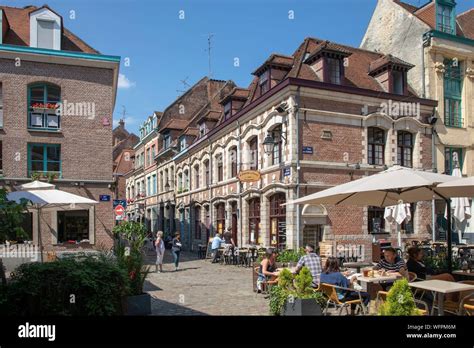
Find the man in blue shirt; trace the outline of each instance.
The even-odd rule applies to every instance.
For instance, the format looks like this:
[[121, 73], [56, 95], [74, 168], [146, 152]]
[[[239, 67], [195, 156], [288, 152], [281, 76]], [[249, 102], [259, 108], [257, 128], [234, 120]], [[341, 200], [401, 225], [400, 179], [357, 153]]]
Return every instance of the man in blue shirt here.
[[211, 248], [214, 255], [212, 263], [217, 263], [218, 257], [218, 250], [220, 247], [221, 243], [223, 243], [223, 241], [219, 233], [218, 233], [213, 237]]

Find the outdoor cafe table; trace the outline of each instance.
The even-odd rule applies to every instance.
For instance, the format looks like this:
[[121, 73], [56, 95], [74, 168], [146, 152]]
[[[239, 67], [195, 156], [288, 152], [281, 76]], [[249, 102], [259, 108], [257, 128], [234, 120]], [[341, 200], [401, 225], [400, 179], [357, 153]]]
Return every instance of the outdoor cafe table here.
[[438, 315], [443, 317], [444, 313], [444, 295], [449, 293], [453, 293], [472, 290], [474, 293], [474, 286], [466, 284], [446, 281], [442, 280], [428, 280], [422, 281], [409, 283], [410, 286], [414, 288], [434, 292], [437, 294], [438, 300]]
[[452, 274], [458, 276], [462, 278], [474, 278], [474, 271], [470, 271], [455, 270], [457, 271], [453, 271]]
[[372, 263], [368, 262], [344, 262], [343, 265], [343, 267], [348, 268], [356, 268], [358, 274], [359, 273], [360, 273], [361, 268], [368, 267], [372, 267], [373, 265]]
[[376, 293], [375, 289], [377, 284], [384, 283], [392, 283], [398, 279], [402, 277], [401, 276], [397, 274], [393, 274], [395, 275], [389, 275], [381, 276], [369, 277], [359, 276], [358, 275], [357, 280], [363, 283], [364, 283], [365, 290], [369, 293], [371, 299], [375, 299], [377, 294]]

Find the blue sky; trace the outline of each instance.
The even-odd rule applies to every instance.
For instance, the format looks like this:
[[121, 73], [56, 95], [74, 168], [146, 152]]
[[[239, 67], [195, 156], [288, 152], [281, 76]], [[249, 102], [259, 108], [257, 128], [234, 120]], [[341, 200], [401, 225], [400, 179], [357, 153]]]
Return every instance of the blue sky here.
[[[46, 3], [63, 16], [66, 27], [92, 46], [104, 54], [118, 55], [122, 57], [121, 73], [122, 77], [113, 120], [119, 120], [125, 105], [127, 128], [136, 132], [141, 122], [155, 110], [161, 111], [174, 100], [186, 88], [181, 79], [192, 85], [208, 73], [207, 35], [212, 32], [212, 78], [225, 80], [231, 79], [241, 86], [247, 87], [252, 77], [251, 72], [257, 67], [273, 52], [291, 54], [306, 36], [311, 36], [331, 40], [354, 46], [359, 45], [376, 4], [375, 0], [151, 0], [3, 0], [1, 4], [20, 7], [31, 4], [40, 6]], [[474, 0], [458, 0], [457, 12], [460, 13], [474, 7]], [[423, 5], [427, 0], [407, 0], [414, 5]], [[234, 67], [234, 58], [239, 58], [240, 67]], [[124, 66], [124, 58], [129, 58], [130, 66]], [[289, 11], [293, 11], [295, 19], [289, 19]], [[69, 18], [72, 10], [75, 14], [75, 19]]]

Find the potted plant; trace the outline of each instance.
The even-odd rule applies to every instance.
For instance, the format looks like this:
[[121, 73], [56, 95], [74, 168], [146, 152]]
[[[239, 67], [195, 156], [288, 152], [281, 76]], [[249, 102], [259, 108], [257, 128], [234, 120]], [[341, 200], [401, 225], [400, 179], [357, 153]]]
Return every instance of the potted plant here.
[[270, 291], [270, 312], [274, 315], [295, 316], [322, 315], [323, 309], [328, 301], [322, 293], [315, 291], [312, 287], [312, 277], [308, 267], [303, 267], [297, 276], [293, 275], [287, 268], [280, 273], [278, 285], [273, 287]]
[[142, 252], [146, 237], [146, 230], [143, 224], [131, 221], [125, 221], [114, 227], [114, 232], [118, 240], [116, 254], [119, 265], [126, 270], [129, 278], [129, 292], [124, 300], [124, 315], [147, 315], [151, 314], [151, 298], [149, 294], [143, 292], [143, 288], [144, 282], [149, 272], [149, 267], [144, 266], [144, 256]]
[[414, 297], [408, 284], [408, 279], [402, 279], [395, 282], [392, 287], [388, 293], [386, 301], [380, 306], [379, 311], [379, 315], [386, 316], [415, 316], [422, 315], [420, 311], [416, 306], [415, 302]]

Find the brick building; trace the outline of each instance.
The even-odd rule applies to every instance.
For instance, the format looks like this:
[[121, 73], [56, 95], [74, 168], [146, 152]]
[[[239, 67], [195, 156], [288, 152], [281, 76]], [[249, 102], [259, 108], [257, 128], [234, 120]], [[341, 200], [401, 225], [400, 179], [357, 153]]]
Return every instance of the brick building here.
[[[0, 6], [0, 15], [2, 29], [0, 39], [0, 75], [2, 118], [0, 134], [2, 174], [0, 185], [11, 190], [17, 185], [30, 181], [32, 177], [51, 177], [58, 189], [97, 200], [102, 195], [111, 195], [112, 173], [112, 117], [115, 101], [120, 58], [101, 54], [69, 31], [63, 25], [62, 17], [47, 6], [18, 8]], [[113, 220], [112, 202], [101, 202], [90, 209], [75, 207], [60, 210], [54, 209], [45, 210], [41, 216], [41, 242], [45, 249], [62, 249], [67, 241], [88, 241], [95, 246], [111, 247]], [[36, 212], [31, 212], [25, 221], [25, 228], [35, 243], [39, 240]]]
[[113, 164], [114, 190], [114, 198], [125, 200], [126, 198], [126, 183], [125, 174], [130, 172], [133, 168], [133, 164], [132, 160], [134, 157], [134, 147], [139, 141], [139, 137], [132, 133], [129, 133], [125, 128], [125, 121], [121, 118], [117, 127], [113, 129], [113, 154], [112, 152]]
[[[428, 121], [437, 105], [435, 101], [419, 98], [407, 82], [406, 74], [413, 66], [395, 57], [308, 37], [291, 56], [273, 54], [253, 72], [254, 78], [248, 89], [235, 88], [220, 100], [223, 111], [209, 123], [208, 118], [196, 118], [196, 125], [199, 132], [186, 138], [187, 142], [173, 158], [176, 183], [173, 200], [176, 206], [176, 229], [181, 232], [186, 245], [190, 248], [206, 241], [209, 235], [226, 230], [231, 231], [238, 246], [252, 243], [283, 248], [295, 248], [306, 243], [318, 244], [322, 240], [335, 240], [340, 243], [369, 245], [374, 238], [396, 239], [395, 231], [383, 226], [383, 210], [376, 208], [280, 205], [297, 198], [375, 172], [396, 164], [427, 170], [432, 170], [432, 127]], [[431, 232], [431, 204], [419, 203], [412, 207], [414, 220], [403, 227], [403, 239], [422, 238]], [[257, 171], [261, 178], [254, 182], [240, 182], [238, 174], [246, 170]]]

